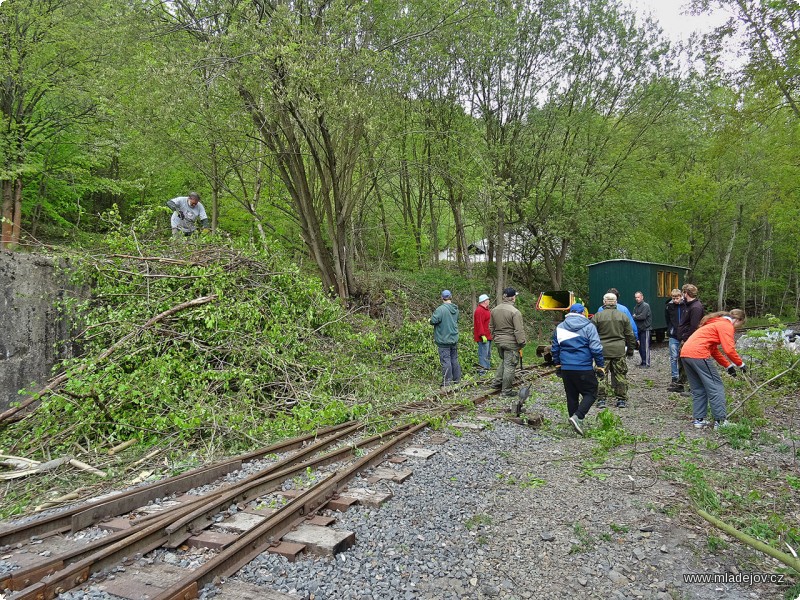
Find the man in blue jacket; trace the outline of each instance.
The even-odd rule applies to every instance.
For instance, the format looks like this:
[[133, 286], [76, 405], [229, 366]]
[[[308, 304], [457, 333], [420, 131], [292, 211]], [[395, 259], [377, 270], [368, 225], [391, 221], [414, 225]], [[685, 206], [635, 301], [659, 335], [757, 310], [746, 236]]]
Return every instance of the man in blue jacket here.
[[452, 294], [448, 289], [441, 292], [442, 303], [434, 312], [429, 322], [434, 326], [434, 340], [437, 346], [443, 375], [442, 387], [446, 387], [452, 383], [459, 383], [461, 378], [461, 369], [458, 359], [458, 316], [459, 312], [457, 306], [452, 303]]
[[558, 325], [553, 335], [551, 350], [553, 361], [560, 374], [565, 389], [570, 423], [577, 433], [583, 436], [583, 420], [597, 397], [598, 379], [605, 376], [603, 349], [596, 327], [584, 314], [584, 305], [575, 302], [570, 308], [563, 322]]

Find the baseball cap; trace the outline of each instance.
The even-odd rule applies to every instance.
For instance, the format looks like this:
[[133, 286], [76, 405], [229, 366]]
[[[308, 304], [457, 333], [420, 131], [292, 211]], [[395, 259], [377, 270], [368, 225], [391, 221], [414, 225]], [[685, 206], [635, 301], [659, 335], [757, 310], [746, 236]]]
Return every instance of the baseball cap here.
[[441, 294], [442, 299], [450, 299], [452, 296], [452, 294], [450, 290], [443, 290]]
[[569, 312], [574, 313], [579, 313], [583, 314], [585, 309], [582, 303], [575, 303], [574, 304], [570, 306]]
[[504, 289], [503, 294], [504, 297], [513, 297], [517, 295], [518, 293], [513, 287], [509, 287]]
[[489, 296], [485, 294], [481, 294], [478, 299], [478, 303], [481, 303], [489, 299]]

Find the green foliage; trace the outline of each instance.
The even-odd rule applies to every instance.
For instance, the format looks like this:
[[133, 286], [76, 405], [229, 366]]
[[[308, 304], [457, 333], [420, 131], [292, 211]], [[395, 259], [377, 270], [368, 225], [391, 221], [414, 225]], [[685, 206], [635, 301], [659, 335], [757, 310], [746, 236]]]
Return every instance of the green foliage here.
[[[412, 400], [416, 391], [425, 393], [436, 380], [435, 370], [423, 362], [438, 366], [428, 324], [409, 322], [392, 331], [383, 322], [351, 316], [324, 292], [317, 278], [308, 276], [273, 250], [223, 246], [211, 240], [162, 246], [150, 239], [146, 257], [138, 243], [152, 232], [152, 214], [143, 213], [132, 228], [123, 227], [115, 209], [105, 215], [111, 231], [106, 240], [107, 254], [71, 258], [76, 283], [91, 285], [92, 297], [67, 301], [85, 328], [76, 340], [83, 354], [62, 364], [68, 376], [56, 394], [49, 396], [23, 427], [9, 429], [0, 443], [20, 447], [34, 446], [38, 440], [49, 439], [52, 450], [69, 448], [75, 441], [101, 445], [136, 438], [146, 445], [169, 442], [183, 446], [198, 445], [211, 438], [220, 439], [229, 450], [248, 446], [253, 439], [267, 440], [371, 415], [382, 402]], [[185, 302], [214, 295], [213, 301], [175, 311]], [[399, 352], [411, 358], [396, 365], [385, 358]], [[175, 312], [147, 326], [148, 321], [167, 311]]]
[[597, 426], [590, 429], [586, 432], [588, 437], [594, 438], [599, 442], [599, 446], [593, 449], [594, 452], [601, 455], [613, 448], [633, 443], [640, 438], [626, 431], [622, 426], [621, 418], [613, 412], [607, 409], [604, 409], [597, 414]]
[[719, 497], [707, 481], [706, 475], [695, 463], [684, 461], [682, 464], [683, 469], [682, 476], [688, 486], [688, 493], [690, 498], [701, 508], [715, 512], [718, 511], [721, 505]]
[[511, 486], [518, 486], [523, 489], [534, 489], [542, 486], [546, 484], [546, 481], [529, 473], [519, 476], [512, 473], [499, 473], [495, 475], [499, 482]]
[[485, 514], [476, 514], [466, 520], [464, 524], [467, 529], [471, 531], [480, 527], [484, 527], [492, 524], [492, 520], [490, 516]]
[[730, 444], [733, 449], [742, 449], [750, 447], [753, 436], [753, 432], [748, 423], [742, 422], [737, 422], [729, 421], [726, 426], [717, 430]]
[[726, 541], [719, 537], [715, 535], [709, 534], [707, 538], [707, 545], [710, 552], [716, 554], [726, 549], [730, 546]]
[[583, 524], [576, 522], [573, 526], [573, 531], [577, 538], [577, 543], [573, 543], [569, 550], [569, 554], [578, 554], [590, 551], [594, 548], [596, 541]]
[[800, 384], [800, 368], [790, 369], [800, 357], [794, 349], [788, 345], [783, 335], [786, 328], [776, 316], [768, 315], [770, 327], [762, 329], [747, 331], [737, 343], [741, 349], [740, 354], [747, 363], [751, 371], [751, 375], [761, 381], [766, 381], [780, 374], [782, 376], [770, 385], [774, 388], [782, 388], [791, 389]]

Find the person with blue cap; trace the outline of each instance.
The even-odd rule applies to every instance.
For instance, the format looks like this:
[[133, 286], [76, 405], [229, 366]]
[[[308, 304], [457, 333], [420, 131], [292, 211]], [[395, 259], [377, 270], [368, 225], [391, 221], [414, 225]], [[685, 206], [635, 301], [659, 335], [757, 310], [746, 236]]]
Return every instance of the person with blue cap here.
[[473, 315], [473, 332], [474, 340], [478, 346], [478, 360], [479, 366], [478, 375], [483, 376], [491, 367], [490, 357], [492, 336], [489, 330], [489, 323], [491, 314], [489, 309], [490, 299], [487, 294], [481, 294], [478, 299], [478, 303]]
[[434, 328], [434, 340], [438, 350], [443, 377], [441, 387], [446, 387], [453, 383], [458, 384], [461, 378], [461, 369], [458, 359], [458, 341], [459, 337], [458, 328], [458, 307], [452, 303], [452, 293], [448, 289], [441, 292], [442, 303], [434, 312], [429, 321]]
[[562, 379], [566, 396], [570, 423], [578, 434], [584, 435], [583, 420], [595, 401], [598, 389], [598, 380], [605, 377], [603, 350], [599, 335], [595, 326], [584, 314], [586, 308], [580, 303], [574, 303], [570, 308], [565, 318], [556, 328], [553, 334], [551, 350], [553, 360], [558, 374]]

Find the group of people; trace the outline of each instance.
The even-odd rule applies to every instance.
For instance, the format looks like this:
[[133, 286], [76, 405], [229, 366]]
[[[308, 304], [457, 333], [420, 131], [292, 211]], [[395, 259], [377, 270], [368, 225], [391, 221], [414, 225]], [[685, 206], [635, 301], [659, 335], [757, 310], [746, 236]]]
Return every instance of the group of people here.
[[[495, 371], [492, 387], [499, 389], [504, 396], [514, 396], [513, 382], [517, 366], [521, 360], [522, 350], [527, 341], [521, 313], [516, 307], [517, 290], [510, 287], [503, 290], [502, 303], [489, 310], [490, 297], [483, 293], [478, 299], [478, 304], [473, 314], [473, 337], [478, 346], [479, 375], [483, 376], [491, 367], [491, 346], [494, 341], [501, 362]], [[442, 388], [461, 382], [461, 368], [458, 357], [458, 307], [452, 303], [452, 294], [448, 289], [441, 292], [442, 302], [429, 319], [434, 328], [434, 340], [438, 350], [442, 372]]]
[[[603, 297], [603, 303], [590, 320], [583, 303], [577, 302], [570, 307], [563, 321], [557, 325], [552, 337], [551, 354], [558, 376], [563, 380], [570, 423], [577, 433], [584, 435], [583, 421], [593, 405], [604, 409], [612, 396], [617, 408], [628, 407], [628, 359], [638, 350], [641, 368], [651, 367], [650, 342], [652, 331], [652, 311], [641, 290], [634, 293], [635, 304], [633, 312], [619, 302], [619, 292], [611, 287]], [[714, 361], [721, 365], [731, 377], [747, 370], [735, 348], [734, 331], [746, 321], [745, 313], [739, 309], [705, 314], [695, 284], [685, 284], [682, 289], [673, 289], [665, 310], [669, 341], [671, 381], [667, 390], [692, 396], [694, 426], [700, 428], [713, 425], [715, 429], [726, 425], [726, 404], [724, 386]], [[478, 348], [478, 372], [482, 377], [491, 367], [491, 346], [494, 341], [500, 361], [491, 384], [505, 396], [514, 396], [513, 380], [527, 340], [520, 311], [516, 308], [517, 290], [506, 287], [500, 304], [490, 310], [490, 296], [482, 294], [473, 315], [473, 338]], [[442, 303], [433, 313], [430, 322], [434, 327], [434, 339], [439, 351], [443, 387], [460, 382], [461, 370], [458, 358], [458, 309], [452, 302], [452, 292], [445, 290], [441, 293]], [[707, 420], [709, 405], [713, 423]]]
[[[554, 362], [563, 380], [567, 401], [570, 425], [583, 436], [583, 420], [596, 399], [598, 408], [606, 407], [607, 385], [598, 385], [598, 379], [605, 382], [607, 374], [619, 408], [626, 408], [628, 388], [626, 356], [631, 358], [638, 347], [641, 360], [640, 367], [650, 367], [650, 342], [652, 313], [641, 292], [635, 294], [636, 306], [632, 314], [618, 302], [618, 295], [613, 288], [603, 297], [603, 304], [591, 321], [584, 316], [583, 304], [574, 304], [554, 332], [551, 350]], [[710, 406], [714, 429], [725, 426], [727, 412], [724, 385], [713, 360], [723, 367], [730, 376], [737, 376], [737, 369], [746, 372], [746, 366], [736, 351], [734, 333], [745, 321], [745, 313], [739, 309], [717, 312], [703, 316], [703, 307], [699, 300], [697, 287], [687, 283], [681, 290], [675, 289], [665, 307], [669, 337], [671, 380], [668, 390], [691, 395], [695, 428], [702, 428], [712, 424], [706, 418]], [[691, 391], [683, 391], [687, 383]], [[633, 332], [638, 323], [638, 335]]]

